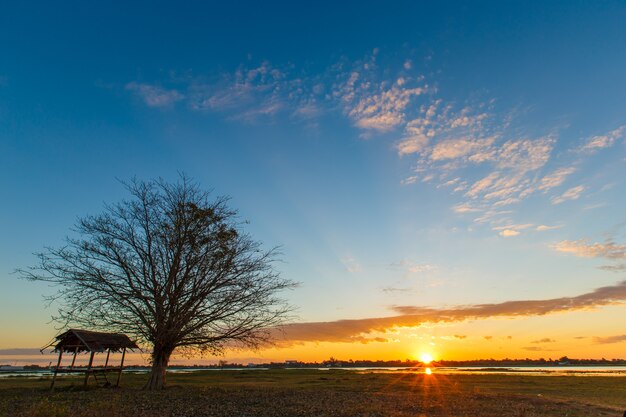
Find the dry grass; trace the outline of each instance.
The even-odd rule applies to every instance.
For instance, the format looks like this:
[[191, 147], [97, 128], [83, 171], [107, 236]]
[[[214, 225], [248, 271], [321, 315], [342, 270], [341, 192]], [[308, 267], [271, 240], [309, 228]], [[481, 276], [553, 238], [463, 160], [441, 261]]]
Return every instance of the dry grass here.
[[80, 380], [74, 378], [62, 379], [59, 390], [51, 393], [46, 389], [48, 380], [0, 379], [0, 417], [70, 417], [166, 416], [171, 417], [228, 416], [425, 416], [433, 417], [454, 416], [517, 416], [522, 417], [549, 416], [621, 416], [626, 405], [626, 380], [620, 377], [589, 377], [557, 376], [543, 377], [500, 375], [426, 375], [406, 372], [394, 373], [360, 373], [345, 371], [279, 370], [275, 371], [225, 371], [170, 375], [168, 389], [160, 392], [144, 392], [140, 388], [146, 376], [140, 375], [125, 376], [123, 389], [91, 388], [87, 390], [80, 389]]

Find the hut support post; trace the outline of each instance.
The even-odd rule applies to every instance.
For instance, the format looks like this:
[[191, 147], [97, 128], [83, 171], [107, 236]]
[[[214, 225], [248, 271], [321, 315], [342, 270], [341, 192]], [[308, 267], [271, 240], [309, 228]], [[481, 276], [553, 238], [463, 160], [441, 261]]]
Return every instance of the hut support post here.
[[108, 349], [106, 358], [104, 367], [105, 369], [105, 371], [108, 365], [111, 349]]
[[75, 364], [76, 359], [78, 351], [78, 347], [76, 347], [74, 353], [74, 354], [70, 368], [70, 369], [74, 369], [73, 368]]
[[54, 389], [54, 386], [55, 382], [61, 363], [63, 353], [63, 349], [60, 349], [57, 363], [53, 376], [51, 383], [50, 390]]
[[85, 376], [84, 382], [84, 386], [86, 387], [88, 382], [92, 366], [95, 352], [93, 350], [90, 355], [90, 357], [88, 365]]
[[126, 348], [124, 348], [122, 354], [122, 356], [119, 370], [117, 379], [116, 386], [120, 387], [119, 386], [123, 369], [125, 356], [126, 350]]

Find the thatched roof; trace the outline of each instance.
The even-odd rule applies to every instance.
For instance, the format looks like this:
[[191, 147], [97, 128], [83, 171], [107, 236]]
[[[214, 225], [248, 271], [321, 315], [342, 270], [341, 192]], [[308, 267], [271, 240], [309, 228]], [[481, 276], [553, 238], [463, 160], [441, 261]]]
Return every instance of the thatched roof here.
[[93, 352], [103, 352], [110, 349], [113, 351], [120, 351], [125, 348], [130, 349], [137, 349], [138, 347], [127, 335], [119, 333], [111, 333], [97, 332], [78, 329], [70, 329], [56, 337], [57, 342], [54, 351], [74, 352], [78, 347], [78, 352], [82, 352], [86, 351]]

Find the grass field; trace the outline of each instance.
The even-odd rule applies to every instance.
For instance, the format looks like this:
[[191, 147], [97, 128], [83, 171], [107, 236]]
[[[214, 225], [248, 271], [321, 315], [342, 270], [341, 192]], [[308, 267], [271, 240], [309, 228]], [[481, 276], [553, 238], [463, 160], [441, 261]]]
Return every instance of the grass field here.
[[61, 378], [56, 392], [49, 392], [49, 379], [0, 378], [0, 416], [56, 417], [75, 416], [79, 417], [158, 416], [184, 417], [209, 416], [486, 416], [558, 416], [562, 417], [621, 416], [626, 408], [626, 378], [593, 376], [532, 376], [524, 375], [426, 374], [406, 371], [391, 373], [367, 372], [360, 373], [346, 370], [252, 370], [248, 371], [206, 371], [168, 375], [168, 389], [160, 392], [145, 392], [140, 389], [147, 375], [124, 375], [121, 388], [96, 388], [82, 389], [80, 377]]

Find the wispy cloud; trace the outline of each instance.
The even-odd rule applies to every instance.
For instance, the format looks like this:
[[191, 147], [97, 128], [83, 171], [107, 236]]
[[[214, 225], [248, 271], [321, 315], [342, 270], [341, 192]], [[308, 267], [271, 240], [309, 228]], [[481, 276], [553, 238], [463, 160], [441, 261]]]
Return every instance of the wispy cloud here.
[[603, 135], [594, 136], [588, 139], [585, 143], [580, 149], [583, 152], [587, 152], [591, 153], [602, 149], [610, 147], [614, 145], [616, 141], [626, 138], [626, 125], [623, 125]]
[[535, 340], [530, 343], [536, 344], [553, 343], [557, 342], [556, 341], [556, 340], [549, 338], [543, 338], [541, 339]]
[[408, 293], [415, 292], [415, 289], [411, 287], [394, 287], [390, 286], [388, 287], [384, 287], [380, 290], [386, 293]]
[[576, 200], [580, 197], [582, 193], [586, 188], [586, 187], [582, 185], [578, 185], [569, 189], [562, 194], [558, 196], [553, 197], [551, 200], [552, 204], [560, 204], [566, 201], [572, 200]]
[[361, 271], [362, 267], [360, 263], [354, 258], [350, 256], [348, 256], [341, 259], [341, 260], [346, 270], [351, 273], [357, 273]]
[[519, 231], [530, 228], [534, 225], [532, 224], [506, 224], [508, 225], [493, 227], [493, 230], [498, 231], [500, 236], [506, 237], [510, 237], [517, 236], [522, 232]]
[[569, 253], [579, 257], [596, 258], [605, 258], [611, 260], [621, 260], [626, 259], [626, 245], [621, 245], [609, 240], [604, 243], [592, 243], [587, 239], [581, 239], [577, 240], [563, 240], [553, 245], [554, 249], [560, 252]]
[[281, 342], [287, 344], [310, 341], [315, 342], [352, 342], [375, 332], [386, 332], [398, 327], [411, 327], [418, 326], [428, 323], [436, 323], [457, 322], [466, 320], [496, 317], [519, 317], [544, 315], [553, 313], [597, 308], [603, 306], [623, 303], [626, 299], [626, 280], [612, 286], [602, 287], [577, 296], [540, 300], [531, 300], [509, 301], [492, 304], [482, 304], [442, 309], [412, 306], [394, 306], [390, 309], [399, 315], [388, 317], [370, 318], [321, 322], [298, 323], [286, 325], [277, 330], [277, 336]]
[[[538, 131], [522, 128], [525, 112], [501, 107], [493, 97], [451, 98], [441, 94], [434, 76], [427, 76], [409, 59], [399, 61], [395, 66], [381, 66], [380, 50], [376, 49], [359, 59], [341, 58], [323, 70], [315, 72], [290, 64], [278, 65], [265, 61], [255, 63], [251, 59], [233, 70], [209, 76], [195, 74], [173, 75], [161, 84], [130, 82], [125, 86], [148, 106], [165, 108], [181, 101], [190, 110], [218, 113], [230, 120], [253, 122], [281, 117], [315, 126], [320, 115], [340, 112], [365, 138], [377, 135], [390, 139], [398, 155], [412, 161], [412, 168], [400, 182], [404, 185], [430, 184], [435, 187], [444, 187], [457, 197], [453, 210], [459, 214], [476, 213], [475, 222], [494, 225], [509, 219], [507, 209], [533, 196], [546, 199], [556, 205], [579, 199], [589, 186], [577, 185], [561, 190], [580, 167], [582, 159], [599, 150], [613, 146], [626, 136], [626, 124], [586, 139], [582, 145], [567, 149], [557, 145], [560, 139], [560, 129], [549, 127]], [[510, 237], [520, 230], [508, 229]]]
[[438, 268], [434, 265], [426, 263], [421, 263], [406, 259], [401, 260], [396, 262], [394, 262], [389, 265], [389, 269], [400, 270], [408, 274], [417, 274], [434, 271]]
[[608, 265], [604, 265], [599, 267], [600, 269], [612, 272], [620, 273], [622, 272], [626, 272], [626, 263], [621, 263], [623, 264]]
[[142, 99], [147, 106], [152, 107], [167, 107], [183, 99], [185, 96], [175, 89], [166, 89], [159, 86], [142, 83], [132, 82], [126, 84], [126, 89], [135, 93], [138, 97]]
[[525, 346], [527, 347], [522, 347], [522, 349], [533, 352], [546, 352], [553, 351], [552, 349], [548, 349], [544, 347], [540, 346]]
[[419, 87], [411, 88], [404, 88], [400, 77], [392, 87], [380, 86], [381, 91], [371, 96], [364, 96], [360, 98], [348, 112], [349, 116], [354, 120], [356, 126], [363, 129], [371, 129], [383, 132], [391, 130], [405, 122], [405, 110], [409, 103], [412, 97], [421, 95], [425, 90]]
[[626, 341], [626, 335], [614, 335], [616, 336], [600, 337], [593, 337], [592, 339], [595, 344], [609, 344], [618, 343]]
[[547, 231], [559, 229], [563, 227], [562, 225], [551, 225], [553, 226], [547, 225], [538, 225], [535, 230], [538, 231]]
[[566, 167], [564, 168], [560, 168], [545, 176], [541, 179], [538, 186], [538, 190], [546, 192], [551, 189], [559, 186], [564, 183], [568, 176], [569, 176], [577, 170], [573, 167]]

